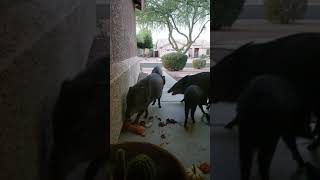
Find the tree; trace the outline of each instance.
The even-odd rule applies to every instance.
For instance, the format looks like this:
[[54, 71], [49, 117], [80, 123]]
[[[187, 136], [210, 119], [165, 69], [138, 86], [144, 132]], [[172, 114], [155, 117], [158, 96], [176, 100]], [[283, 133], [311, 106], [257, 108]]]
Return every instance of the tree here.
[[153, 45], [152, 34], [150, 30], [146, 28], [141, 29], [137, 35], [137, 46], [138, 48], [143, 49], [143, 53], [145, 56], [145, 51], [146, 47], [148, 49], [153, 48]]
[[147, 49], [153, 48], [153, 44], [152, 35], [151, 31], [149, 29], [143, 28], [142, 31], [141, 29], [137, 35], [137, 47], [142, 49], [149, 48]]
[[[137, 11], [137, 20], [140, 25], [150, 27], [154, 29], [161, 29], [166, 28], [169, 32], [168, 36], [168, 40], [171, 45], [173, 49], [184, 54], [189, 50], [191, 46], [199, 37], [203, 31], [206, 27], [206, 25], [209, 21], [210, 7], [210, 1], [206, 0], [145, 0], [145, 7], [143, 11]], [[174, 32], [178, 33], [187, 40], [183, 43], [182, 47], [179, 47], [177, 41], [173, 35]], [[198, 33], [194, 35], [194, 31], [198, 25], [200, 29]], [[185, 27], [187, 30], [187, 34], [182, 31]]]

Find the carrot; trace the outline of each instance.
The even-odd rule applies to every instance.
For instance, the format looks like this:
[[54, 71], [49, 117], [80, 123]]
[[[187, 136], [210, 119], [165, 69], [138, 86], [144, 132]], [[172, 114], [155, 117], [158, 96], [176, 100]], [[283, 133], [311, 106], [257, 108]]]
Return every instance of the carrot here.
[[145, 128], [143, 126], [131, 124], [130, 122], [125, 122], [124, 125], [124, 129], [133, 133], [144, 136]]

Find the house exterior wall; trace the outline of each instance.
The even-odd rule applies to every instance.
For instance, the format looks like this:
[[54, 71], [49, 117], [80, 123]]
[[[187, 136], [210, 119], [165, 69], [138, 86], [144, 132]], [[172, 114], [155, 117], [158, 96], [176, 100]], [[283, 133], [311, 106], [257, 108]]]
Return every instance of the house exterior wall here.
[[85, 0], [32, 0], [23, 1], [17, 0], [5, 0], [0, 3], [0, 10], [1, 14], [0, 18], [1, 26], [7, 28], [0, 28], [0, 37], [6, 37], [0, 39], [0, 112], [1, 116], [0, 127], [0, 179], [7, 180], [43, 180], [47, 179], [47, 162], [51, 141], [51, 124], [52, 110], [59, 92], [60, 87], [63, 80], [72, 78], [85, 67], [88, 54], [93, 38], [96, 32], [95, 23], [95, 1]]
[[140, 70], [140, 66], [139, 62], [140, 58], [137, 57], [136, 37], [135, 10], [135, 6], [133, 1], [123, 0], [111, 0], [111, 16], [110, 20], [111, 24], [111, 46], [110, 85], [110, 113], [110, 143], [112, 144], [117, 143], [120, 134], [124, 119], [125, 108], [126, 106], [125, 101], [128, 90], [130, 86], [134, 85], [137, 81]]

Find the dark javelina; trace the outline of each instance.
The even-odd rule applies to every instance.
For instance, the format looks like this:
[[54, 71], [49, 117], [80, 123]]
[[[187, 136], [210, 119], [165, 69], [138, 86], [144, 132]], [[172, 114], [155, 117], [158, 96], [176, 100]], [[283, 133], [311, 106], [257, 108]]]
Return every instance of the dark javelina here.
[[[208, 94], [210, 86], [210, 73], [208, 72], [204, 72], [193, 75], [188, 75], [184, 77], [174, 84], [168, 91], [168, 93], [171, 93], [172, 91], [172, 95], [180, 94], [184, 94], [185, 91], [188, 86], [192, 85], [196, 85], [200, 87], [204, 92], [205, 96], [209, 97], [208, 96]], [[183, 102], [184, 100], [184, 99], [180, 101]]]
[[156, 73], [152, 73], [146, 77], [138, 82], [134, 86], [130, 87], [127, 96], [126, 118], [130, 118], [133, 114], [138, 113], [135, 120], [135, 123], [137, 123], [141, 115], [145, 112], [145, 119], [148, 115], [148, 107], [151, 102], [157, 99], [158, 99], [158, 103], [159, 107], [161, 107], [160, 103], [160, 99], [162, 95], [162, 92], [164, 84], [163, 77]]
[[210, 94], [210, 98], [216, 102], [220, 101], [229, 102], [235, 102], [239, 96], [246, 84], [256, 76], [264, 74], [271, 74], [276, 75], [288, 80], [293, 86], [303, 101], [303, 105], [312, 112], [313, 112], [319, 121], [320, 115], [320, 83], [319, 71], [320, 67], [320, 52], [318, 46], [320, 42], [320, 33], [300, 33], [280, 38], [269, 42], [256, 44], [250, 43], [244, 45], [225, 57], [210, 69], [211, 77], [211, 85], [214, 90]]
[[239, 126], [239, 132], [241, 180], [248, 180], [250, 176], [251, 163], [252, 163], [254, 152], [257, 152], [259, 168], [262, 180], [269, 180], [269, 174], [270, 164], [278, 142], [280, 138], [282, 138], [290, 150], [294, 158], [300, 166], [304, 166], [304, 161], [298, 151], [296, 143], [296, 136], [311, 137], [311, 129], [309, 125], [310, 117], [310, 113], [301, 106], [301, 102], [295, 91], [286, 80], [270, 75], [263, 75], [253, 79], [240, 96], [237, 106], [237, 114], [235, 118]]
[[[156, 73], [160, 75], [163, 79], [163, 84], [165, 84], [165, 76], [163, 76], [163, 74], [162, 69], [158, 66], [157, 66], [153, 68], [152, 73]], [[160, 98], [158, 98], [158, 103], [160, 109], [161, 107], [160, 102]], [[155, 99], [152, 104], [153, 106], [156, 102], [156, 101]]]
[[105, 145], [109, 138], [105, 134], [108, 130], [107, 114], [105, 109], [107, 106], [107, 85], [109, 82], [106, 75], [108, 73], [107, 64], [110, 60], [107, 58], [101, 58], [91, 65], [84, 71], [78, 75], [72, 80], [68, 80], [63, 82], [58, 99], [54, 108], [53, 117], [53, 132], [54, 140], [53, 147], [50, 159], [50, 164], [51, 178], [54, 180], [65, 180], [69, 172], [79, 163], [91, 160], [92, 162], [87, 170], [86, 179], [88, 180], [93, 178], [97, 170], [106, 161], [109, 148]]
[[172, 95], [180, 94], [184, 94], [184, 92], [188, 86], [192, 85], [196, 85], [200, 87], [205, 93], [208, 93], [210, 85], [210, 73], [208, 72], [203, 72], [193, 75], [188, 75], [184, 77], [174, 84], [168, 91], [168, 93], [171, 93], [172, 91]]
[[162, 69], [158, 66], [157, 66], [153, 68], [152, 73], [156, 73], [162, 76], [163, 74]]
[[208, 124], [209, 122], [209, 116], [203, 109], [202, 105], [206, 105], [207, 98], [204, 92], [199, 86], [195, 85], [191, 85], [187, 87], [184, 94], [185, 106], [185, 120], [184, 125], [186, 128], [189, 112], [191, 108], [191, 116], [193, 123], [195, 123], [194, 114], [196, 110], [197, 106], [198, 106], [205, 115], [207, 119]]

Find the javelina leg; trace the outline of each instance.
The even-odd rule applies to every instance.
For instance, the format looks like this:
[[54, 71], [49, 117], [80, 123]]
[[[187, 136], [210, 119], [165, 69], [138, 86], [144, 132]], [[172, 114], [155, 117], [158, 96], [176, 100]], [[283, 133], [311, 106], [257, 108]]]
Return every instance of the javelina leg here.
[[278, 138], [274, 138], [272, 141], [271, 139], [269, 143], [262, 142], [264, 143], [262, 147], [259, 149], [258, 154], [258, 159], [259, 169], [262, 180], [269, 180], [269, 175], [271, 162], [276, 148], [278, 142]]
[[140, 118], [140, 117], [143, 113], [145, 111], [142, 111], [138, 112], [138, 113], [134, 122], [134, 124], [138, 124], [138, 122]]
[[254, 146], [249, 142], [248, 142], [250, 139], [250, 137], [246, 136], [240, 134], [239, 139], [240, 137], [240, 166], [241, 176], [241, 180], [249, 180], [253, 157], [254, 151]]
[[180, 102], [181, 102], [181, 103], [185, 101], [183, 98]]
[[290, 150], [292, 154], [294, 160], [298, 162], [299, 167], [303, 167], [304, 163], [304, 161], [299, 152], [297, 148], [296, 139], [294, 136], [284, 136], [283, 139], [285, 143]]
[[144, 118], [147, 118], [148, 116], [148, 109], [145, 110], [145, 114]]
[[207, 114], [206, 113], [204, 110], [202, 105], [198, 105], [203, 114]]
[[236, 126], [237, 122], [234, 118], [232, 121], [227, 124], [224, 128], [228, 129], [232, 129], [235, 124]]
[[153, 106], [156, 102], [156, 99], [155, 99], [152, 104]]
[[187, 122], [189, 113], [189, 109], [185, 104], [185, 118], [184, 127], [188, 126], [187, 125]]
[[159, 97], [158, 100], [158, 107], [161, 108], [160, 99]]
[[208, 125], [210, 122], [210, 118], [208, 114], [208, 113], [205, 112], [202, 106], [203, 105], [198, 105], [202, 112], [206, 117]]
[[194, 125], [195, 121], [194, 114], [196, 110], [196, 107], [198, 106], [195, 106], [191, 108], [191, 117]]
[[103, 166], [106, 161], [106, 159], [103, 159], [100, 158], [93, 160], [89, 165], [86, 171], [85, 178], [85, 180], [93, 180], [96, 175], [97, 175], [98, 171], [102, 166], [103, 168]]

